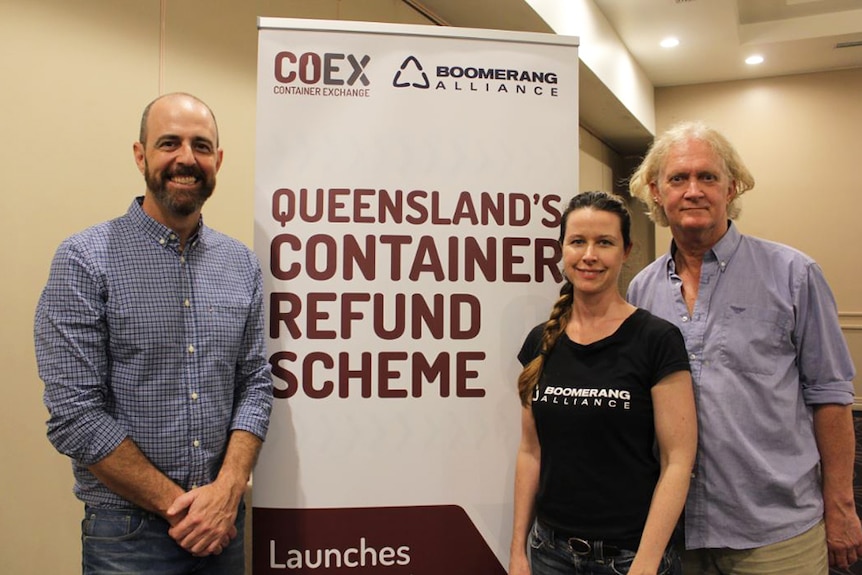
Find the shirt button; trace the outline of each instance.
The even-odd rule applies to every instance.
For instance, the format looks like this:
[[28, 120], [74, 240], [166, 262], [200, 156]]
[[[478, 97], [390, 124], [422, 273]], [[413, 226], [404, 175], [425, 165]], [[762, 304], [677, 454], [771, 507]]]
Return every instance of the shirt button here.
[[681, 321], [684, 323], [688, 321], [689, 319], [689, 317], [684, 315], [684, 316], [681, 317]]
[[194, 353], [195, 349], [193, 345], [189, 345], [188, 348], [188, 352], [190, 353]]
[[692, 354], [689, 355], [690, 360], [694, 360], [696, 359], [696, 355], [692, 353]]
[[193, 446], [197, 448], [198, 447], [200, 446], [200, 441], [198, 440], [194, 440], [193, 442]]
[[159, 241], [160, 245], [165, 245], [166, 241], [164, 238], [160, 238]]
[[184, 256], [181, 256], [180, 259], [180, 263], [185, 263], [185, 261], [186, 261]]
[[197, 489], [198, 487], [198, 485], [196, 483], [191, 485], [191, 489]]
[[185, 307], [190, 307], [190, 301], [187, 297], [183, 302]]
[[193, 400], [197, 400], [199, 396], [197, 392], [193, 392], [191, 395], [191, 399]]

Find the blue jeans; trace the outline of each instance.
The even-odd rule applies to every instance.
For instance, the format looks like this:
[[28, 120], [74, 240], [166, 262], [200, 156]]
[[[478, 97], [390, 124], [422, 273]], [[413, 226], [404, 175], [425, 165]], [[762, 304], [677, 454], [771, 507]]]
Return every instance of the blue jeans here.
[[[590, 553], [584, 553], [586, 546], [574, 548], [567, 537], [555, 534], [553, 529], [536, 521], [533, 525], [529, 538], [531, 575], [623, 575], [627, 574], [635, 556], [636, 549], [622, 549], [612, 556], [606, 556], [602, 551], [600, 542], [590, 542]], [[680, 560], [676, 551], [669, 545], [660, 563], [657, 575], [682, 575]]]
[[178, 545], [168, 534], [169, 524], [159, 516], [140, 510], [104, 509], [85, 506], [85, 517], [82, 523], [82, 571], [84, 575], [244, 575], [244, 503], [241, 503], [236, 521], [237, 535], [221, 554], [204, 557], [195, 557]]

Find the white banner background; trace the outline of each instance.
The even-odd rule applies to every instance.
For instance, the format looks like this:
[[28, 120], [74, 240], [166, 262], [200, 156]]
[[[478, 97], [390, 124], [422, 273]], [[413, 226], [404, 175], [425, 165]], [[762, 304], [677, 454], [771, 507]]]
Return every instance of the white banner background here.
[[[559, 289], [549, 266], [535, 261], [555, 255], [547, 243], [556, 240], [560, 205], [578, 191], [578, 62], [576, 38], [417, 26], [263, 18], [260, 22], [258, 73], [255, 249], [262, 263], [266, 294], [294, 294], [295, 299], [268, 308], [268, 354], [296, 354], [276, 361], [274, 384], [281, 396], [290, 385], [279, 374], [294, 373], [299, 387], [294, 396], [276, 399], [269, 434], [254, 475], [254, 508], [305, 509], [453, 505], [463, 508], [503, 566], [508, 561], [515, 454], [520, 431], [519, 406], [514, 384], [520, 368], [515, 356], [528, 329], [546, 317]], [[442, 295], [446, 318], [443, 338], [434, 338], [423, 323], [419, 339], [412, 337], [411, 299], [417, 293], [431, 306], [436, 294]], [[449, 353], [450, 392], [444, 398], [440, 381], [422, 381], [420, 397], [413, 387], [412, 356], [417, 351], [429, 362]], [[365, 249], [367, 235], [376, 250], [374, 279], [366, 279], [357, 267], [348, 279], [342, 259], [348, 234]], [[465, 279], [465, 238], [475, 238], [485, 252], [488, 240], [495, 245], [494, 279], [488, 280], [477, 266], [474, 280]], [[374, 294], [381, 294], [386, 330], [395, 327], [395, 293], [406, 295], [406, 333], [398, 339], [383, 339], [374, 331]], [[339, 397], [339, 354], [344, 351], [351, 371], [360, 371], [363, 353], [371, 353], [371, 397], [363, 397], [359, 376], [354, 372], [345, 397]], [[379, 218], [380, 198], [400, 190], [423, 207], [405, 206], [403, 214], [421, 223]], [[452, 295], [463, 294], [461, 328], [479, 330], [470, 340], [451, 338]], [[502, 197], [504, 223], [482, 223], [481, 195], [495, 203]], [[363, 317], [349, 321], [349, 338], [344, 330], [344, 293], [372, 294], [371, 301], [353, 302], [348, 309]], [[438, 77], [441, 69], [494, 71], [504, 79]], [[380, 386], [379, 353], [406, 352], [408, 359], [389, 361], [389, 381]], [[328, 355], [335, 367], [313, 361], [309, 378], [303, 379], [303, 364], [313, 351]], [[311, 212], [324, 208], [320, 221], [302, 221], [298, 203], [303, 197]], [[457, 396], [456, 357], [460, 354], [468, 374], [460, 381], [468, 391]], [[260, 554], [271, 554], [271, 540], [259, 541], [255, 530], [255, 567]], [[325, 393], [328, 380], [334, 388], [328, 397], [310, 398], [303, 385]], [[469, 321], [470, 303], [480, 302], [480, 325]], [[285, 281], [277, 278], [291, 266], [301, 266], [301, 273]], [[336, 95], [329, 89], [362, 90], [359, 96]], [[444, 278], [431, 273], [435, 256], [439, 257]], [[458, 257], [457, 280], [450, 271], [450, 260]], [[518, 238], [507, 256], [506, 238]], [[415, 263], [420, 271], [415, 281], [408, 277]], [[323, 189], [324, 206], [317, 204], [317, 189]], [[309, 263], [322, 279], [308, 277]], [[317, 305], [309, 294], [327, 294]], [[544, 81], [520, 75], [542, 73]], [[305, 250], [311, 237], [317, 249]], [[480, 221], [468, 217], [472, 206]], [[312, 546], [327, 548], [326, 540]]]

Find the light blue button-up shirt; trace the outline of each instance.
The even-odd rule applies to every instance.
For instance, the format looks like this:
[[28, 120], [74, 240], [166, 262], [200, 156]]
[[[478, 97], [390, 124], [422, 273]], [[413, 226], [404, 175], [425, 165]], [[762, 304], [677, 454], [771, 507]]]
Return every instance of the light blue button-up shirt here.
[[697, 299], [692, 314], [686, 306], [672, 255], [676, 247], [641, 271], [629, 286], [628, 301], [676, 324], [683, 333], [690, 361], [697, 402], [699, 426], [698, 455], [685, 511], [686, 548], [753, 548], [784, 540], [806, 531], [823, 517], [818, 451], [813, 430], [813, 405], [830, 403], [846, 405], [853, 402], [854, 367], [838, 321], [835, 300], [819, 266], [805, 254], [784, 245], [742, 235], [732, 223], [724, 236], [704, 257]]
[[49, 279], [37, 307], [35, 327], [37, 362], [45, 387], [44, 400], [49, 412], [48, 437], [58, 450], [72, 458], [78, 498], [92, 506], [133, 507], [101, 483], [87, 468], [110, 453], [129, 436], [156, 467], [186, 490], [212, 482], [220, 469], [230, 430], [243, 430], [265, 438], [272, 402], [270, 370], [264, 348], [262, 275], [255, 255], [241, 243], [202, 225], [181, 253], [177, 235], [145, 214], [137, 197], [125, 215], [76, 234], [62, 243], [53, 260]]

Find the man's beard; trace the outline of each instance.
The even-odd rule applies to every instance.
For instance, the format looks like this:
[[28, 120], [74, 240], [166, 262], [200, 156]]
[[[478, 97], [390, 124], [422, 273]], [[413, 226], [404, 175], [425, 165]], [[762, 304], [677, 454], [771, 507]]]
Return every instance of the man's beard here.
[[[153, 194], [154, 198], [163, 209], [177, 216], [186, 217], [201, 209], [206, 200], [210, 197], [216, 184], [215, 177], [207, 178], [204, 172], [196, 166], [183, 166], [177, 167], [172, 170], [165, 170], [158, 174], [151, 171], [145, 159], [145, 167], [144, 174], [147, 187]], [[191, 176], [197, 178], [199, 187], [195, 190], [169, 191], [170, 179], [174, 176]]]

